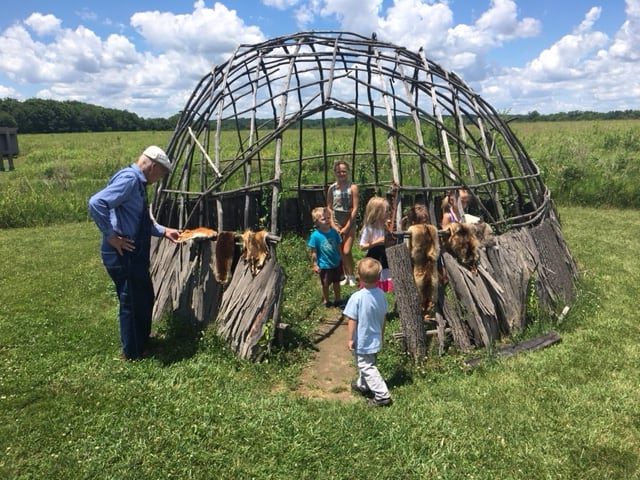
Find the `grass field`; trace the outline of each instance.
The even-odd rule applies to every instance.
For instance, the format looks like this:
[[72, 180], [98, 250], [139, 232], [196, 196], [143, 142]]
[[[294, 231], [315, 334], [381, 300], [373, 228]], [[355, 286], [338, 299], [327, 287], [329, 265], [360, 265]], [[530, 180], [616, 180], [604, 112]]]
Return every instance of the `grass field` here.
[[[238, 361], [208, 333], [199, 339], [173, 324], [159, 326], [168, 335], [166, 356], [134, 363], [120, 362], [115, 299], [97, 253], [98, 233], [89, 222], [0, 232], [0, 478], [181, 478], [270, 478], [621, 479], [640, 478], [640, 419], [637, 390], [640, 383], [639, 317], [637, 305], [640, 265], [638, 258], [640, 211], [602, 210], [575, 207], [561, 209], [565, 234], [586, 278], [577, 303], [562, 324], [553, 326], [563, 335], [562, 343], [540, 352], [490, 364], [466, 374], [456, 353], [429, 361], [423, 371], [406, 370], [394, 377], [396, 347], [388, 340], [382, 370], [391, 380], [395, 405], [380, 411], [362, 405], [308, 400], [296, 396], [296, 378], [310, 350], [299, 345], [293, 352], [277, 352], [265, 363], [256, 365]], [[296, 304], [295, 293], [306, 288], [288, 289], [286, 302]], [[296, 263], [296, 246], [283, 261]], [[290, 274], [303, 283], [304, 272]]]

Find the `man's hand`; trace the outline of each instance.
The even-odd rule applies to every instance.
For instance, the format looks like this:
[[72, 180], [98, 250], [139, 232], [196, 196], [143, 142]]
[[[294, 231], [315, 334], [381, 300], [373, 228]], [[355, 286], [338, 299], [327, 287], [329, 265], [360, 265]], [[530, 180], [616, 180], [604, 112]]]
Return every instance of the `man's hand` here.
[[174, 228], [165, 227], [164, 237], [170, 240], [171, 242], [176, 243], [178, 239], [180, 234], [179, 230], [173, 229]]
[[125, 251], [132, 251], [136, 248], [133, 240], [128, 238], [119, 236], [115, 234], [107, 239], [107, 243], [113, 247], [118, 253], [121, 257]]

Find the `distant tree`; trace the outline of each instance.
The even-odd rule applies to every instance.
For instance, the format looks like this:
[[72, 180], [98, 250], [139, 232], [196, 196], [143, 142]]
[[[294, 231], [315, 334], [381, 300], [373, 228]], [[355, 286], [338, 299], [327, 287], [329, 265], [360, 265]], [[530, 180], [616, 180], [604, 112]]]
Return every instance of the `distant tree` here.
[[12, 115], [7, 112], [4, 111], [0, 111], [0, 127], [8, 127], [13, 128], [17, 127], [17, 123]]

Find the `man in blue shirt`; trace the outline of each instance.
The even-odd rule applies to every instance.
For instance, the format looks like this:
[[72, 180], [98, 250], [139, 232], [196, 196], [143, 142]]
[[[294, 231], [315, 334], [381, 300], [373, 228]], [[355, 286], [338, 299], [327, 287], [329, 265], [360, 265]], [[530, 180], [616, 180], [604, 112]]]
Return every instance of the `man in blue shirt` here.
[[145, 354], [145, 348], [151, 332], [151, 321], [154, 299], [154, 291], [149, 271], [150, 259], [150, 236], [163, 237], [175, 242], [180, 234], [177, 230], [159, 225], [152, 220], [149, 213], [146, 197], [146, 186], [158, 181], [170, 172], [172, 165], [166, 153], [157, 146], [150, 146], [141, 154], [136, 163], [117, 172], [111, 179], [106, 187], [92, 196], [89, 201], [89, 213], [102, 233], [103, 237], [101, 251], [102, 261], [107, 271], [114, 282], [120, 305], [119, 311], [120, 333], [123, 358], [128, 360], [141, 359]]

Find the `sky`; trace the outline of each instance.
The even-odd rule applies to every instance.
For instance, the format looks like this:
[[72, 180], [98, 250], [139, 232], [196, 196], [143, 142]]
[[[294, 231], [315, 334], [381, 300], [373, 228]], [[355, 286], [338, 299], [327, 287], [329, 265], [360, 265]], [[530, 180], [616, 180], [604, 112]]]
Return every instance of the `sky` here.
[[427, 58], [456, 73], [499, 112], [516, 114], [534, 111], [545, 113], [578, 110], [608, 111], [640, 108], [640, 0], [234, 0], [210, 1], [120, 0], [78, 1], [22, 0], [5, 5], [0, 21], [0, 98], [74, 100], [133, 112], [145, 118], [170, 116], [182, 110], [201, 77], [226, 60], [239, 44], [251, 44], [302, 31], [348, 31], [368, 36], [375, 32], [379, 39], [417, 51], [422, 46]]

